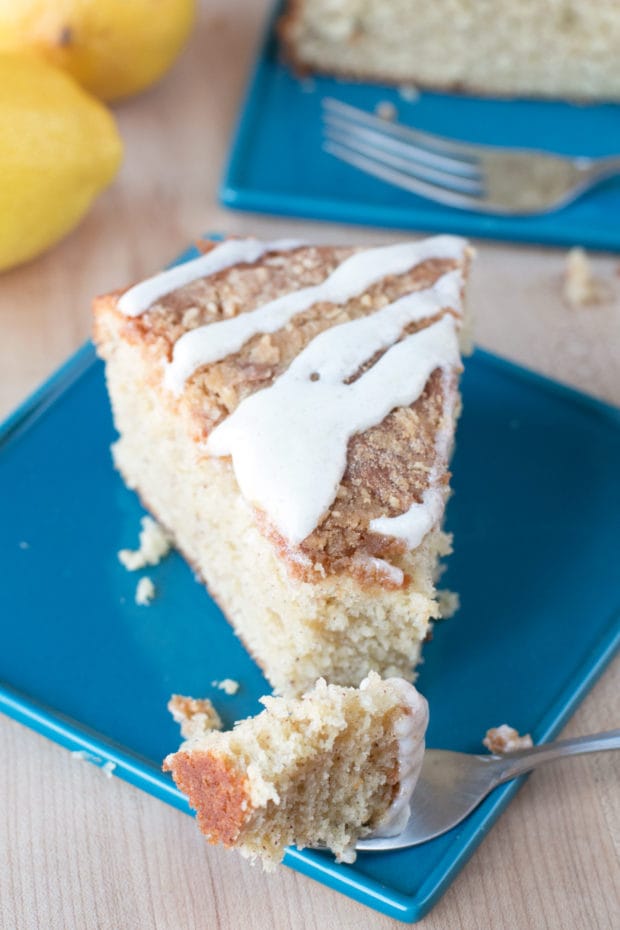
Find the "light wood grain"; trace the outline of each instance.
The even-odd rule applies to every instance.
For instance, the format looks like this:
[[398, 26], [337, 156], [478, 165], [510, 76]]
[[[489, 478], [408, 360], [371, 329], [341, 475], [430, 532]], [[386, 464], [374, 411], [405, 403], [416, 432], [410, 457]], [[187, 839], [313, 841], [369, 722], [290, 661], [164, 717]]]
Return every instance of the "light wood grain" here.
[[[4, 930], [134, 930], [174, 930], [292, 928], [323, 930], [394, 927], [394, 923], [284, 868], [268, 878], [230, 854], [207, 848], [188, 817], [92, 767], [6, 718], [0, 718], [0, 927]], [[158, 269], [200, 232], [216, 230], [273, 236], [285, 232], [328, 241], [384, 241], [396, 234], [229, 213], [215, 205], [216, 189], [236, 111], [267, 4], [250, 0], [214, 0], [203, 4], [195, 37], [174, 70], [160, 86], [116, 109], [127, 150], [121, 175], [74, 234], [47, 255], [0, 278], [0, 415], [7, 412], [89, 335], [91, 296]], [[589, 930], [620, 925], [620, 804], [618, 756], [609, 754], [566, 762], [535, 774], [422, 927], [429, 930], [495, 928]], [[569, 309], [560, 298], [564, 252], [539, 248], [481, 244], [471, 292], [480, 344], [606, 399], [620, 403], [620, 281], [617, 257], [596, 257], [594, 270], [607, 281], [610, 298], [595, 308]], [[618, 725], [620, 714], [620, 662], [615, 663], [578, 711], [565, 732], [576, 735]]]

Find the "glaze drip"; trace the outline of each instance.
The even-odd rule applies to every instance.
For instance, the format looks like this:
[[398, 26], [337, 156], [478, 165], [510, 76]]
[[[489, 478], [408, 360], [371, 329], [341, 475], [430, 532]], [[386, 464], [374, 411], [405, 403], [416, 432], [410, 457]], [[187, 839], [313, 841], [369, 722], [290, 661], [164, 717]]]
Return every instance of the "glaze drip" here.
[[233, 318], [205, 325], [184, 333], [174, 346], [172, 360], [166, 367], [164, 379], [167, 387], [176, 394], [181, 393], [188, 378], [202, 366], [216, 362], [238, 351], [254, 336], [274, 332], [282, 328], [296, 316], [318, 303], [342, 304], [363, 293], [369, 287], [386, 276], [403, 274], [424, 261], [431, 259], [456, 259], [462, 256], [464, 245], [463, 240], [450, 236], [438, 236], [418, 242], [408, 242], [357, 252], [344, 261], [320, 284], [300, 289], [271, 301], [252, 311]]
[[229, 239], [216, 246], [207, 253], [193, 260], [182, 263], [141, 282], [128, 290], [119, 298], [118, 307], [123, 314], [130, 317], [138, 316], [147, 310], [158, 300], [175, 290], [201, 278], [206, 278], [241, 263], [254, 263], [270, 252], [287, 251], [301, 247], [303, 243], [296, 240], [284, 239], [271, 242], [264, 242], [254, 239]]
[[[447, 308], [460, 309], [460, 273], [456, 271], [444, 275], [432, 288], [409, 294], [372, 315], [329, 328], [313, 340], [271, 386], [246, 398], [229, 417], [214, 429], [207, 442], [207, 451], [214, 456], [230, 456], [243, 497], [265, 512], [277, 530], [292, 545], [298, 545], [316, 528], [334, 500], [346, 466], [349, 438], [381, 422], [394, 408], [410, 405], [419, 397], [434, 369], [455, 369], [460, 362], [455, 318], [449, 313], [415, 333], [401, 337], [408, 323], [431, 318]], [[384, 354], [352, 383], [345, 382], [380, 351]], [[430, 518], [417, 515], [418, 526]], [[417, 506], [427, 509], [426, 501]]]

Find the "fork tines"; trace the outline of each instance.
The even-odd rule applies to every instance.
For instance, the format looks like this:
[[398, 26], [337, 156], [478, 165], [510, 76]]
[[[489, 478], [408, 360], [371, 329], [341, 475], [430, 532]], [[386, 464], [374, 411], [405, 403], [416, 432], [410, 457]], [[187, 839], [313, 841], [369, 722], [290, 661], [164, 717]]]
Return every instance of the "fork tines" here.
[[414, 193], [454, 206], [476, 208], [479, 198], [484, 196], [484, 180], [476, 146], [463, 144], [386, 120], [331, 98], [322, 100], [325, 141], [323, 147], [326, 152], [368, 173]]

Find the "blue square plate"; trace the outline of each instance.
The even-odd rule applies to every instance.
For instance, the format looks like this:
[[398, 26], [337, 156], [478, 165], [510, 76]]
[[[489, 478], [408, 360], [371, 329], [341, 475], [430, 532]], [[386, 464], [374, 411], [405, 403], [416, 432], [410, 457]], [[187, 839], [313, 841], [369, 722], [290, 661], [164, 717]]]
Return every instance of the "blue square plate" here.
[[[171, 692], [213, 697], [227, 724], [256, 711], [268, 685], [186, 563], [175, 552], [149, 572], [159, 595], [148, 609], [134, 604], [137, 573], [126, 572], [115, 553], [136, 543], [142, 508], [112, 467], [109, 450], [114, 435], [101, 364], [88, 344], [10, 418], [0, 432], [0, 550], [4, 567], [0, 596], [0, 709], [69, 748], [84, 751], [92, 763], [114, 762], [119, 776], [187, 812], [186, 802], [160, 768], [162, 757], [178, 745], [179, 734], [165, 708]], [[428, 745], [477, 752], [487, 727], [506, 721], [540, 741], [555, 735], [612, 655], [618, 639], [619, 592], [616, 550], [620, 510], [620, 414], [614, 409], [487, 354], [477, 351], [467, 364], [463, 384], [465, 411], [459, 427], [449, 525], [457, 540], [445, 584], [461, 593], [462, 607], [455, 619], [437, 625], [434, 641], [426, 646], [418, 684], [432, 707]], [[422, 847], [393, 853], [360, 855], [354, 866], [337, 865], [327, 853], [291, 850], [285, 859], [290, 866], [389, 915], [409, 922], [420, 918], [441, 895], [517, 790], [515, 783], [500, 788], [460, 827]], [[242, 682], [238, 694], [229, 698], [213, 688], [211, 682], [226, 676]]]
[[321, 100], [328, 95], [372, 112], [379, 102], [387, 101], [395, 105], [400, 122], [458, 139], [504, 146], [529, 147], [572, 155], [600, 156], [620, 153], [620, 108], [615, 105], [574, 105], [558, 102], [492, 99], [423, 92], [415, 103], [407, 103], [394, 88], [322, 78], [299, 81], [280, 60], [272, 22], [268, 29], [247, 94], [220, 191], [221, 202], [232, 208], [396, 228], [465, 233], [471, 236], [620, 250], [620, 178], [608, 181], [571, 206], [547, 216], [512, 218], [455, 210], [401, 190], [368, 175], [321, 151]]

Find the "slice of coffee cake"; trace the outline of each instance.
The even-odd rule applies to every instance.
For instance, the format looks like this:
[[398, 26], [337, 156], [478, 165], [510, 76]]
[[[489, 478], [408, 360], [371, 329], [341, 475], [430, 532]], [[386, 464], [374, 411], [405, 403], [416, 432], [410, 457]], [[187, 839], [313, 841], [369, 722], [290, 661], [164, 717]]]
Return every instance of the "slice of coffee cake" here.
[[462, 296], [469, 255], [465, 241], [449, 235], [369, 249], [307, 245], [291, 241], [230, 240], [204, 246], [204, 255], [124, 291], [99, 298], [95, 304], [95, 335], [100, 355], [106, 360], [107, 381], [120, 440], [114, 446], [115, 464], [203, 578], [233, 626], [272, 682], [283, 693], [300, 694], [322, 676], [332, 683], [357, 685], [369, 672], [410, 677], [431, 619], [438, 615], [435, 586], [439, 559], [451, 546], [441, 526], [448, 489], [448, 464], [458, 409], [459, 343], [463, 338]]
[[164, 765], [197, 812], [198, 824], [210, 842], [237, 848], [246, 858], [261, 858], [266, 869], [272, 869], [282, 858], [287, 845], [330, 847], [339, 860], [354, 861], [356, 839], [370, 834], [388, 836], [400, 834], [409, 819], [411, 797], [422, 765], [428, 710], [426, 701], [413, 686], [401, 679], [382, 680], [373, 672], [357, 689], [328, 685], [322, 679], [302, 699], [262, 698], [265, 709], [258, 716], [238, 722], [231, 732], [202, 732], [182, 745], [179, 751], [167, 757]]

